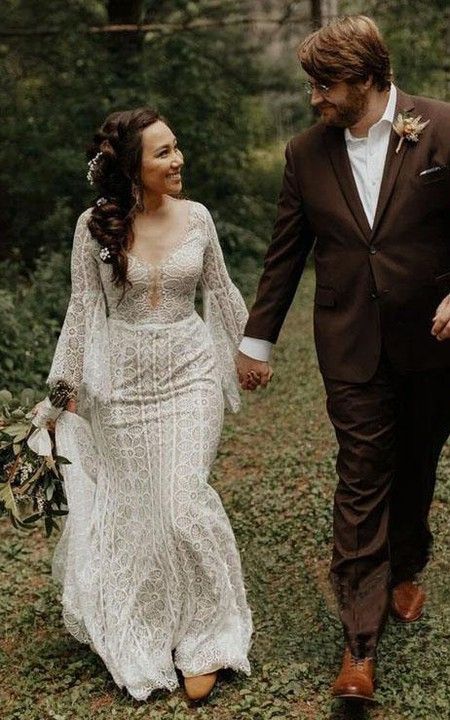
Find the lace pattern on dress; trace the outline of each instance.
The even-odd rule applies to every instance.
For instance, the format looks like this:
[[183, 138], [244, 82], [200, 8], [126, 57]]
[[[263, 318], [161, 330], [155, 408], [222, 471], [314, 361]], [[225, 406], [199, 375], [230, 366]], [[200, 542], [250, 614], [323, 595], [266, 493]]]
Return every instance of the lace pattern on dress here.
[[239, 291], [232, 282], [228, 274], [216, 230], [211, 215], [207, 211], [206, 218], [206, 232], [208, 244], [205, 251], [202, 281], [204, 316], [205, 322], [212, 337], [217, 367], [220, 374], [222, 387], [227, 407], [234, 412], [238, 411], [240, 406], [239, 385], [235, 363], [235, 359], [248, 317], [248, 312], [244, 301]]
[[[247, 315], [244, 302], [229, 277], [211, 217], [204, 206], [192, 202], [192, 221], [182, 244], [160, 266], [159, 302], [154, 308], [149, 301], [151, 274], [145, 263], [133, 259], [127, 267], [132, 286], [119, 304], [121, 292], [111, 281], [111, 266], [99, 261], [99, 249], [86, 228], [88, 213], [84, 213], [77, 224], [72, 260], [72, 294], [48, 382], [64, 379], [78, 389], [78, 414], [63, 411], [55, 423], [57, 452], [72, 462], [63, 466], [69, 512], [53, 561], [53, 576], [61, 583], [64, 623], [73, 636], [99, 653], [118, 686], [125, 686], [134, 698], [144, 700], [156, 688], [174, 689], [178, 683], [176, 667], [188, 675], [205, 673], [224, 666], [250, 674], [248, 655], [252, 630], [251, 614], [247, 604], [239, 555], [230, 523], [217, 493], [207, 482], [216, 455], [223, 422], [224, 397], [234, 410], [239, 404], [234, 358]], [[200, 281], [205, 295], [205, 321], [195, 311], [195, 291]]]
[[61, 333], [57, 344], [47, 382], [50, 386], [54, 386], [59, 380], [64, 380], [79, 391], [83, 384], [87, 396], [91, 401], [95, 398], [109, 398], [111, 389], [109, 365], [109, 346], [106, 303], [99, 272], [97, 257], [100, 249], [91, 236], [87, 226], [87, 221], [91, 211], [89, 209], [80, 216], [75, 231], [71, 262], [72, 291]]

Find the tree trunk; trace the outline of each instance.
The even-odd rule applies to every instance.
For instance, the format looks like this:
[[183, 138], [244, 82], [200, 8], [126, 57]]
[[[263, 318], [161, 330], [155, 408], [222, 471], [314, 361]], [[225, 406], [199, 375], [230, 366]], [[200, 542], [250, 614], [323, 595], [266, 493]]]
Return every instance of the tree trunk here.
[[445, 90], [446, 96], [445, 98], [448, 102], [450, 99], [450, 7], [447, 7], [445, 12], [446, 22], [446, 39], [444, 53], [445, 86]]
[[314, 29], [321, 27], [322, 23], [322, 0], [311, 0], [311, 23]]
[[141, 22], [143, 18], [144, 8], [144, 4], [143, 0], [108, 0], [107, 5], [108, 19], [111, 24], [137, 24]]
[[338, 15], [338, 0], [311, 0], [311, 20], [312, 24], [315, 29], [327, 24], [331, 20]]
[[[111, 62], [111, 67], [117, 83], [117, 95], [123, 94], [123, 88], [127, 88], [130, 104], [141, 104], [138, 90], [140, 73], [142, 72], [142, 63], [141, 59], [143, 43], [143, 32], [135, 32], [120, 32], [112, 33], [106, 37], [106, 41]], [[144, 13], [144, 0], [108, 0], [107, 4], [108, 20], [110, 24], [124, 25], [129, 24], [138, 24], [143, 21]], [[135, 94], [131, 91], [136, 88]]]

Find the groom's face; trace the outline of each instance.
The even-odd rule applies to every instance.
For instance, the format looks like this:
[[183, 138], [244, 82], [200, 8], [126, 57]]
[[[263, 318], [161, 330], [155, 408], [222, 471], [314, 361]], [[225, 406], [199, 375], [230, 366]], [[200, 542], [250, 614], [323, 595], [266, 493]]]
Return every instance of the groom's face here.
[[367, 109], [368, 101], [368, 91], [364, 88], [363, 83], [349, 83], [345, 81], [341, 81], [330, 86], [327, 92], [323, 92], [317, 84], [311, 79], [312, 86], [311, 103], [315, 113], [320, 116], [323, 123], [327, 125], [345, 128], [354, 126], [364, 115]]

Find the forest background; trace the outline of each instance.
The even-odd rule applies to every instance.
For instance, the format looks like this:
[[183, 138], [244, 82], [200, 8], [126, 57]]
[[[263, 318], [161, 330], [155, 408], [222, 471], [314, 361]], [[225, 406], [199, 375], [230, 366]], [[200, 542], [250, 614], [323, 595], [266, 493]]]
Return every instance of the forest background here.
[[70, 292], [69, 258], [75, 219], [94, 199], [86, 178], [86, 148], [96, 127], [114, 110], [147, 105], [158, 107], [175, 130], [186, 158], [185, 189], [188, 197], [205, 203], [214, 214], [225, 254], [233, 277], [247, 296], [251, 296], [271, 230], [283, 164], [283, 147], [288, 138], [312, 122], [307, 96], [302, 91], [302, 72], [295, 55], [296, 46], [309, 31], [337, 13], [365, 12], [379, 22], [391, 50], [396, 82], [408, 92], [450, 99], [449, 4], [447, 0], [305, 0], [296, 3], [283, 0], [106, 0], [44, 0], [3, 0], [0, 7], [0, 103], [2, 110], [0, 133], [0, 385], [16, 393], [26, 385], [42, 391]]
[[[450, 0], [197, 0], [1, 0], [0, 13], [0, 386], [17, 394], [28, 386], [45, 395], [45, 381], [70, 294], [69, 259], [76, 217], [95, 200], [86, 178], [86, 148], [96, 127], [113, 110], [146, 105], [156, 106], [174, 127], [187, 162], [184, 175], [186, 195], [207, 205], [214, 215], [230, 272], [250, 303], [270, 236], [283, 167], [285, 141], [313, 121], [295, 48], [306, 34], [338, 13], [364, 12], [379, 22], [391, 51], [396, 82], [404, 91], [450, 100]], [[206, 705], [191, 708], [181, 692], [155, 694], [148, 703], [137, 703], [116, 687], [98, 656], [69, 636], [62, 623], [58, 590], [50, 578], [51, 551], [57, 538], [46, 540], [39, 531], [25, 535], [0, 522], [0, 720], [65, 720], [147, 718], [154, 720], [188, 720], [193, 717], [219, 720], [438, 720], [447, 717], [450, 705], [449, 574], [450, 445], [443, 450], [432, 517], [436, 552], [425, 577], [428, 597], [425, 619], [406, 628], [390, 622], [381, 645], [377, 670], [377, 706], [350, 714], [347, 707], [330, 700], [329, 687], [340, 660], [341, 632], [327, 578], [331, 546], [336, 443], [325, 410], [323, 389], [315, 358], [311, 326], [314, 285], [312, 267], [308, 269], [275, 351], [275, 380], [266, 391], [247, 395], [238, 416], [228, 416], [211, 482], [219, 492], [236, 535], [255, 625], [250, 678], [225, 676]]]

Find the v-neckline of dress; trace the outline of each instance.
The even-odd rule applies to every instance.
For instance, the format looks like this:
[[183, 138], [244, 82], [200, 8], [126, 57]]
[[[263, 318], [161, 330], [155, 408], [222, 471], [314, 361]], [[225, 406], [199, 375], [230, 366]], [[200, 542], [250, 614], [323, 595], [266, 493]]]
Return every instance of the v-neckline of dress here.
[[170, 252], [161, 260], [157, 264], [143, 259], [129, 251], [127, 251], [127, 256], [141, 265], [150, 269], [159, 269], [169, 262], [173, 256], [175, 256], [186, 244], [191, 229], [192, 217], [192, 203], [188, 201], [188, 210], [186, 223], [183, 231], [180, 236], [180, 240], [175, 244]]

